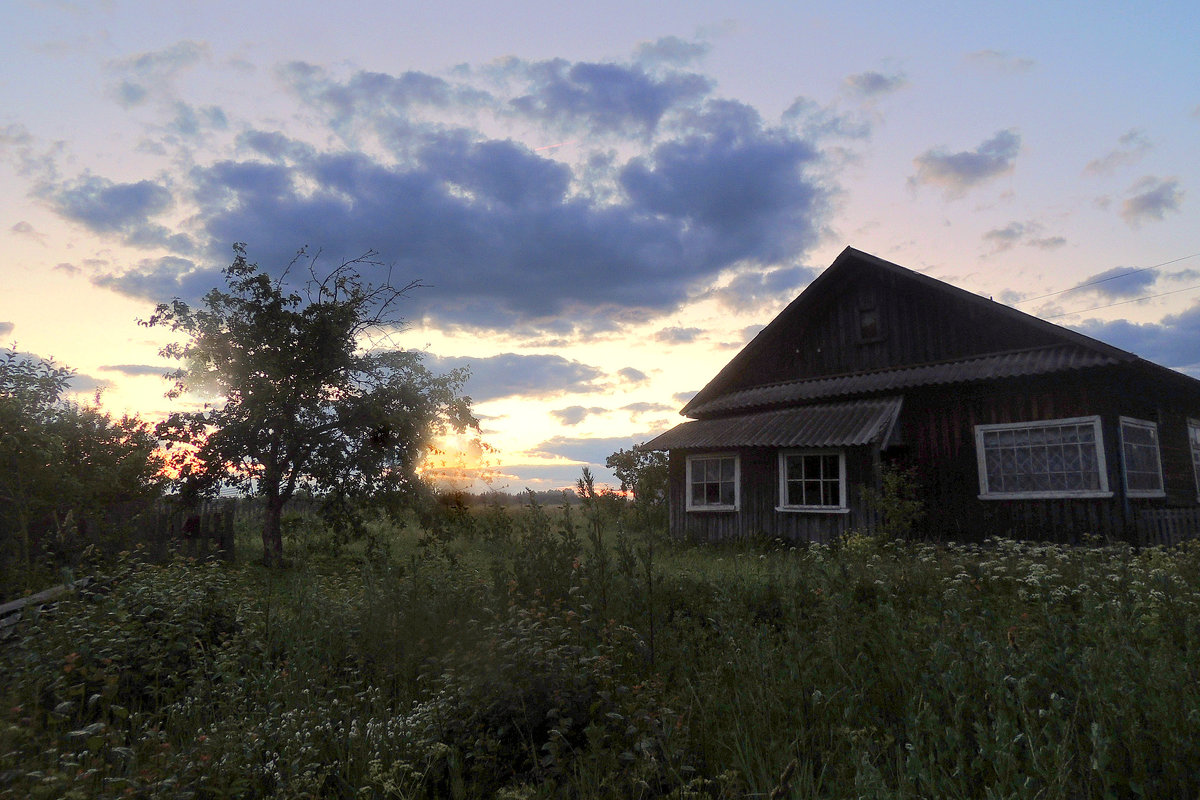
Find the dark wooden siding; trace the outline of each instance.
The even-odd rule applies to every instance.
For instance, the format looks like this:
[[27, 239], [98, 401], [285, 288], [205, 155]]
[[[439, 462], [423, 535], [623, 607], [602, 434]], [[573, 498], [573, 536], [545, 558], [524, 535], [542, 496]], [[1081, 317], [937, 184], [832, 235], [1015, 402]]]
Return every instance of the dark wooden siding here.
[[[816, 312], [793, 320], [764, 343], [764, 350], [726, 390], [781, 381], [944, 361], [989, 353], [1016, 350], [1061, 342], [1044, 332], [1031, 327], [1015, 326], [987, 308], [946, 296], [941, 298], [881, 271], [864, 269], [861, 275], [840, 285], [840, 292], [823, 299]], [[866, 307], [874, 307], [880, 316], [881, 337], [864, 342], [860, 336], [860, 314]]]
[[749, 538], [778, 538], [795, 541], [831, 542], [847, 530], [868, 528], [871, 520], [863, 509], [862, 484], [873, 480], [874, 470], [872, 449], [867, 447], [846, 448], [846, 478], [850, 513], [832, 514], [775, 511], [779, 501], [778, 450], [771, 448], [747, 448], [721, 452], [737, 452], [740, 464], [740, 511], [687, 511], [686, 506], [686, 451], [677, 450], [670, 453], [670, 527], [672, 534], [694, 541], [712, 541]]
[[[908, 392], [900, 425], [905, 448], [887, 454], [901, 464], [915, 465], [921, 477], [928, 512], [924, 533], [936, 538], [977, 539], [995, 535], [1072, 542], [1090, 535], [1133, 540], [1140, 510], [1197, 506], [1184, 413], [1160, 406], [1161, 396], [1136, 375], [1123, 374], [1116, 368], [1087, 375], [1006, 381], [980, 385], [972, 390]], [[980, 500], [974, 430], [976, 425], [1053, 419], [1100, 415], [1110, 499]], [[1165, 498], [1129, 498], [1125, 496], [1119, 426], [1121, 415], [1158, 422]]]
[[[1060, 375], [977, 383], [971, 386], [937, 387], [906, 391], [899, 426], [899, 445], [882, 454], [885, 461], [916, 467], [928, 516], [918, 534], [931, 538], [976, 541], [995, 536], [1078, 543], [1089, 535], [1136, 541], [1139, 514], [1160, 509], [1199, 507], [1185, 420], [1200, 418], [1200, 401], [1175, 394], [1136, 369], [1121, 366]], [[1086, 499], [979, 500], [979, 480], [974, 431], [976, 425], [1056, 419], [1100, 415], [1110, 498]], [[737, 512], [686, 512], [685, 452], [671, 452], [671, 532], [697, 540], [761, 536], [827, 542], [849, 529], [867, 529], [873, 522], [862, 507], [861, 485], [877, 481], [872, 450], [866, 447], [847, 449], [847, 475], [852, 513], [843, 515], [780, 513], [776, 449], [741, 450], [741, 510]], [[1119, 419], [1123, 415], [1158, 423], [1165, 498], [1126, 498], [1121, 462]]]

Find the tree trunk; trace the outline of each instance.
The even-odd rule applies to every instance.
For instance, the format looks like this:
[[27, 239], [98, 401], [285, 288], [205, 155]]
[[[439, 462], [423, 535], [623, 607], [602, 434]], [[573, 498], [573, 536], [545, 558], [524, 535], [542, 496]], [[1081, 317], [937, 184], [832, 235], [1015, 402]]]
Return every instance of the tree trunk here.
[[262, 532], [263, 552], [263, 560], [265, 566], [272, 567], [283, 566], [281, 526], [281, 515], [285, 499], [276, 495], [266, 497]]

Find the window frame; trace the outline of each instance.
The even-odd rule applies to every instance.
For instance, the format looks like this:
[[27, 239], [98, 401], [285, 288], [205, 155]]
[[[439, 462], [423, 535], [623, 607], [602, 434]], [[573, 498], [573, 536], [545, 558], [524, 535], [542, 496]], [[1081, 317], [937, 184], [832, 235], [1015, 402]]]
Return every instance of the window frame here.
[[[1126, 496], [1132, 498], [1162, 498], [1166, 496], [1165, 489], [1165, 480], [1162, 467], [1161, 448], [1161, 440], [1156, 422], [1121, 415], [1119, 419], [1119, 430], [1122, 476]], [[1153, 431], [1155, 463], [1157, 468], [1158, 488], [1149, 490], [1143, 489], [1131, 489], [1129, 484], [1128, 465], [1129, 460], [1126, 453], [1126, 426], [1145, 429]]]
[[[1069, 499], [1109, 498], [1113, 496], [1109, 483], [1101, 419], [1099, 415], [1028, 421], [1023, 422], [975, 425], [975, 437], [979, 486], [979, 499], [984, 500]], [[993, 491], [988, 483], [987, 456], [984, 440], [987, 433], [998, 431], [1075, 426], [1089, 424], [1093, 426], [1099, 489], [1073, 490]]]
[[1200, 419], [1187, 418], [1187, 433], [1189, 446], [1189, 450], [1191, 454], [1197, 501], [1200, 502]]
[[[693, 454], [686, 457], [685, 483], [685, 507], [687, 512], [735, 512], [740, 510], [740, 501], [741, 497], [740, 486], [740, 455], [735, 452], [714, 452]], [[698, 461], [733, 459], [734, 466], [733, 486], [734, 496], [734, 501], [732, 505], [726, 504], [710, 504], [706, 503], [696, 504], [693, 499], [693, 465]]]
[[[779, 512], [845, 514], [850, 512], [846, 474], [846, 454], [844, 449], [822, 448], [780, 450], [777, 457], [778, 491], [779, 502], [775, 510]], [[787, 458], [792, 457], [814, 456], [836, 455], [838, 459], [838, 485], [840, 506], [787, 504], [788, 495]]]

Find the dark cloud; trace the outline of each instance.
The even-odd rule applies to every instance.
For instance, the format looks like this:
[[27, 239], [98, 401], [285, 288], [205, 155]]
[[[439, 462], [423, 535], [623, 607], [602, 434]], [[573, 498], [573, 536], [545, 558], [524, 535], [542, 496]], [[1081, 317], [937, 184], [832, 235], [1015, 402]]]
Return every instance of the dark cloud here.
[[187, 236], [172, 232], [162, 225], [152, 222], [151, 218], [169, 209], [173, 204], [173, 196], [169, 189], [157, 182], [144, 180], [133, 183], [117, 183], [102, 177], [86, 174], [72, 181], [43, 185], [38, 191], [55, 211], [65, 218], [83, 225], [93, 232], [104, 234], [119, 234], [127, 244], [144, 247], [163, 246], [179, 251], [189, 252], [192, 244]]
[[672, 344], [684, 344], [693, 342], [704, 333], [703, 329], [692, 327], [680, 327], [675, 326], [663, 328], [657, 331], [654, 335], [654, 340], [660, 342]]
[[601, 389], [605, 372], [599, 368], [554, 355], [526, 355], [507, 353], [499, 355], [479, 358], [425, 355], [425, 363], [433, 371], [442, 373], [465, 367], [471, 371], [464, 391], [476, 402], [484, 402], [510, 396], [537, 397], [551, 397], [564, 394], [592, 392]]
[[1120, 211], [1121, 216], [1132, 228], [1137, 228], [1144, 222], [1152, 220], [1163, 220], [1167, 212], [1178, 211], [1185, 194], [1179, 187], [1179, 181], [1174, 178], [1161, 179], [1153, 176], [1145, 176], [1128, 189], [1131, 196], [1125, 200]]
[[653, 132], [666, 113], [676, 107], [698, 101], [712, 89], [711, 80], [693, 73], [668, 72], [662, 75], [651, 75], [640, 66], [612, 63], [572, 62], [562, 59], [537, 62], [527, 62], [513, 59], [505, 63], [505, 72], [522, 78], [527, 84], [528, 92], [510, 100], [510, 107], [519, 114], [553, 124], [596, 132], [627, 134], [635, 128], [645, 134]]
[[164, 365], [157, 366], [153, 365], [105, 365], [99, 367], [99, 371], [116, 372], [128, 376], [136, 377], [139, 376], [153, 376], [160, 377], [174, 370], [175, 367]]
[[175, 104], [175, 116], [168, 126], [173, 132], [185, 137], [196, 137], [206, 130], [225, 130], [228, 126], [228, 120], [223, 110], [216, 106], [209, 106], [197, 108], [185, 103], [180, 102]]
[[1011, 171], [1020, 149], [1021, 137], [1014, 131], [1010, 129], [997, 132], [993, 137], [981, 143], [975, 150], [950, 153], [943, 149], [931, 149], [913, 159], [918, 172], [908, 180], [912, 187], [921, 184], [941, 187], [948, 198], [959, 197], [969, 189], [995, 177]]
[[632, 367], [625, 367], [617, 371], [618, 375], [623, 381], [636, 384], [645, 382], [650, 379], [644, 372]]
[[691, 285], [709, 280], [731, 264], [766, 264], [793, 259], [812, 245], [828, 211], [828, 191], [803, 173], [817, 155], [810, 144], [788, 132], [766, 127], [750, 107], [721, 101], [688, 119], [687, 133], [663, 142], [615, 170], [620, 192], [608, 197], [588, 197], [569, 190], [577, 176], [568, 166], [509, 141], [477, 140], [461, 129], [425, 133], [407, 161], [392, 164], [357, 152], [316, 152], [276, 134], [255, 131], [241, 142], [276, 161], [223, 161], [192, 171], [193, 199], [200, 207], [199, 222], [213, 246], [248, 241], [252, 257], [269, 270], [288, 262], [298, 245], [311, 244], [338, 258], [374, 249], [402, 275], [423, 279], [436, 289], [421, 296], [429, 319], [438, 324], [564, 336], [642, 322], [687, 300]]
[[586, 407], [575, 405], [560, 409], [550, 411], [550, 414], [555, 417], [566, 426], [575, 426], [589, 416], [604, 413], [609, 410], [601, 407]]
[[767, 326], [764, 324], [755, 324], [743, 328], [741, 333], [744, 341], [748, 343], [750, 341]]
[[590, 465], [603, 467], [608, 456], [621, 449], [627, 449], [646, 440], [647, 437], [641, 439], [630, 437], [578, 438], [560, 436], [556, 436], [542, 442], [530, 450], [537, 455], [562, 457], [575, 461], [584, 462]]
[[844, 81], [847, 88], [855, 94], [868, 98], [874, 98], [894, 92], [906, 85], [907, 81], [903, 75], [886, 75], [873, 70], [848, 76]]
[[692, 391], [687, 391], [674, 393], [671, 398], [681, 404], [685, 404], [693, 398], [698, 393], [697, 389]]
[[207, 58], [208, 48], [207, 44], [191, 41], [182, 41], [161, 50], [147, 52], [109, 62], [108, 70], [120, 79], [112, 90], [119, 104], [126, 108], [144, 104], [154, 92], [163, 93], [178, 74]]
[[1032, 59], [1013, 56], [1005, 52], [989, 49], [985, 49], [967, 54], [964, 58], [968, 63], [1001, 72], [1013, 73], [1030, 71], [1036, 64]]
[[224, 280], [217, 269], [199, 269], [194, 262], [184, 258], [169, 256], [152, 259], [145, 259], [132, 269], [122, 273], [98, 273], [89, 279], [94, 285], [112, 290], [128, 296], [155, 302], [164, 302], [173, 298], [181, 298], [189, 302], [195, 302], [211, 289], [223, 285]]
[[4, 321], [0, 321], [0, 337], [7, 337], [11, 335], [15, 327], [15, 323]]
[[91, 394], [109, 388], [113, 383], [109, 380], [96, 378], [87, 374], [75, 373], [67, 380], [67, 391], [76, 394]]
[[1042, 237], [1037, 235], [1043, 231], [1043, 226], [1039, 223], [1031, 221], [1024, 223], [1014, 221], [1003, 227], [991, 230], [983, 234], [982, 238], [992, 246], [994, 252], [1006, 251], [1019, 244], [1049, 251], [1066, 245], [1065, 237], [1057, 236]]
[[1083, 279], [1077, 288], [1083, 288], [1109, 298], [1122, 298], [1135, 297], [1144, 293], [1159, 277], [1155, 271], [1131, 267], [1116, 267]]
[[1133, 129], [1120, 137], [1118, 141], [1118, 147], [1102, 157], [1091, 161], [1084, 167], [1084, 173], [1098, 176], [1110, 174], [1120, 167], [1130, 165], [1140, 161], [1145, 154], [1152, 149], [1152, 145], [1146, 136], [1139, 130]]
[[1150, 361], [1188, 372], [1194, 376], [1200, 376], [1200, 303], [1196, 303], [1189, 309], [1177, 315], [1166, 316], [1160, 323], [1136, 323], [1125, 320], [1106, 321], [1088, 320], [1078, 325], [1070, 326], [1083, 333], [1134, 353]]
[[764, 304], [791, 300], [815, 277], [818, 271], [809, 267], [795, 266], [766, 270], [747, 270], [736, 275], [728, 285], [712, 290], [710, 294], [729, 309], [737, 311], [751, 311]]
[[710, 49], [710, 45], [706, 43], [686, 40], [673, 36], [666, 36], [652, 42], [644, 42], [638, 45], [635, 51], [635, 60], [650, 65], [663, 65], [682, 66], [695, 61], [707, 54]]
[[61, 262], [53, 267], [54, 270], [72, 276], [78, 275], [82, 271], [80, 267], [66, 262]]

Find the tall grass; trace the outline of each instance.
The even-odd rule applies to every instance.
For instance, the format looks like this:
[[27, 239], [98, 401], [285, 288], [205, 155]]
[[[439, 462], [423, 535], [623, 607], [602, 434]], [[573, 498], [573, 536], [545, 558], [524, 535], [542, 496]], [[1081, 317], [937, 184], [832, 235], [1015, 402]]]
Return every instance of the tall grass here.
[[180, 562], [155, 567], [129, 559], [112, 565], [112, 579], [23, 628], [21, 641], [0, 647], [0, 797], [493, 797], [1100, 798], [1197, 796], [1200, 788], [1200, 546], [1136, 552], [1127, 547], [1069, 548], [1001, 541], [973, 547], [912, 544], [850, 536], [833, 547], [769, 543], [687, 548], [632, 529], [585, 503], [581, 511], [530, 507], [502, 522], [492, 509], [448, 536], [379, 529], [391, 551], [334, 554], [313, 530], [286, 571]]

